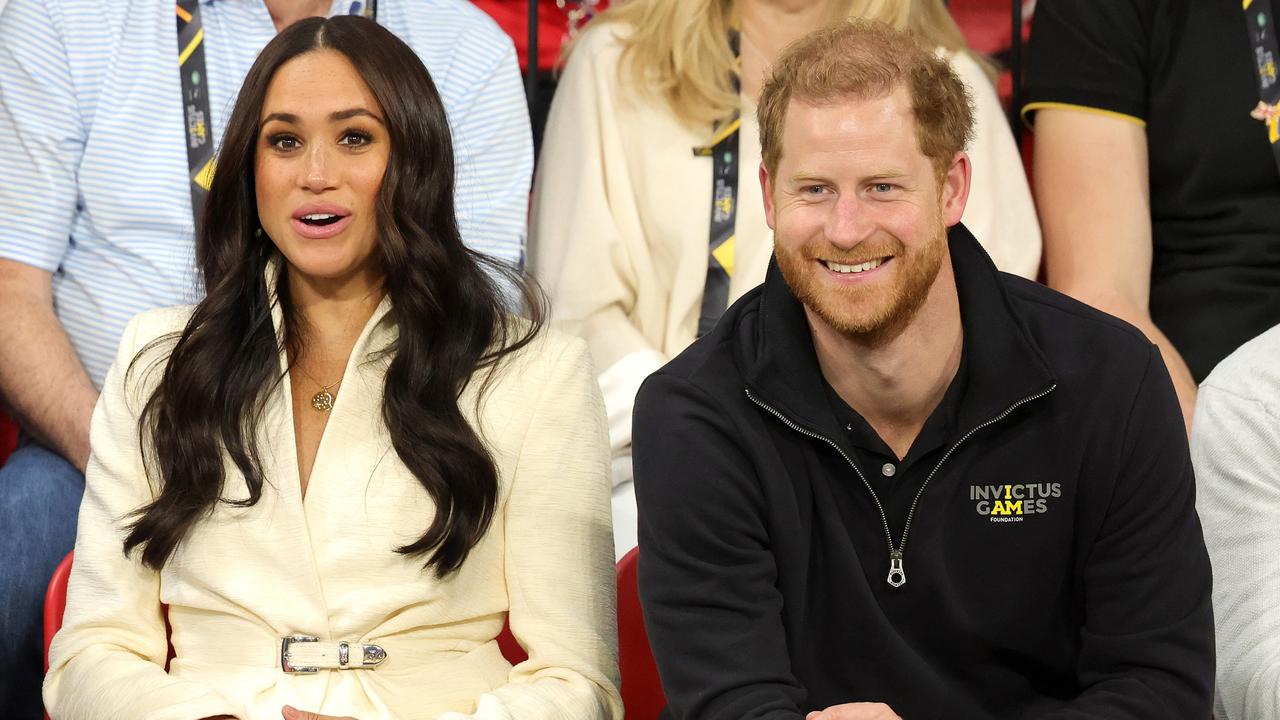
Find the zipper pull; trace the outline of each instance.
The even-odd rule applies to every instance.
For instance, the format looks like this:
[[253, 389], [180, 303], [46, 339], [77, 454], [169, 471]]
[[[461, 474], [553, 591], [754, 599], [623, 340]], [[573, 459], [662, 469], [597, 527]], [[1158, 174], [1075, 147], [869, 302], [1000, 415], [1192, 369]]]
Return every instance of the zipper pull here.
[[887, 580], [889, 585], [895, 588], [905, 585], [906, 579], [903, 563], [903, 555], [901, 551], [893, 550], [890, 554], [890, 568]]

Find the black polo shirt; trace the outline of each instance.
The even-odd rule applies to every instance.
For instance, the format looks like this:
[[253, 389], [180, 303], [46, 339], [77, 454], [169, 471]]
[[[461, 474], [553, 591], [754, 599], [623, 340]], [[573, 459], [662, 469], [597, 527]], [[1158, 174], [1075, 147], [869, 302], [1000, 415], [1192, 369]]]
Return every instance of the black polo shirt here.
[[1064, 105], [1113, 113], [1147, 127], [1153, 244], [1150, 309], [1153, 320], [1182, 354], [1196, 379], [1201, 381], [1218, 362], [1237, 347], [1280, 322], [1280, 171], [1267, 141], [1265, 125], [1248, 115], [1260, 98], [1241, 3], [1224, 0], [1041, 0], [1035, 16], [1025, 112], [1030, 121], [1036, 109]]
[[[955, 376], [938, 405], [928, 418], [905, 456], [899, 459], [868, 422], [845, 402], [830, 385], [825, 383], [832, 411], [840, 427], [844, 428], [855, 455], [854, 459], [883, 507], [895, 544], [900, 543], [904, 526], [915, 498], [925, 480], [941, 458], [949, 443], [957, 434], [957, 415], [967, 384], [967, 353], [963, 353]], [[849, 494], [839, 494], [838, 501], [852, 500]], [[862, 488], [855, 488], [855, 494], [861, 494]]]

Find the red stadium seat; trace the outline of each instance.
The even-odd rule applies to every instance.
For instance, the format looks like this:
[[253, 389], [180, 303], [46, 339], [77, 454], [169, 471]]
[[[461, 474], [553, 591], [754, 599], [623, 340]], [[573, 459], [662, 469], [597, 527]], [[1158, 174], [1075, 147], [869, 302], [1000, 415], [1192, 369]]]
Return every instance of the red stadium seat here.
[[627, 553], [617, 564], [617, 608], [619, 632], [619, 662], [622, 681], [621, 690], [626, 720], [655, 720], [667, 703], [648, 640], [638, 593], [637, 567], [638, 563], [638, 548]]
[[9, 455], [16, 448], [17, 434], [17, 428], [15, 423], [4, 413], [0, 411], [0, 466], [3, 466]]

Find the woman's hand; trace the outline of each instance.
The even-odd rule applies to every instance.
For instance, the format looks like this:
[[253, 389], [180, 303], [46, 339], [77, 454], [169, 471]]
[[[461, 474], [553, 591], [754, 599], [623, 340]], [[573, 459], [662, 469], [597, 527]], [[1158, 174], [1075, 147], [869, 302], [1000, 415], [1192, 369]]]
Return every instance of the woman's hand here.
[[299, 710], [287, 705], [282, 708], [282, 717], [286, 720], [356, 720], [356, 718], [345, 716], [340, 717], [321, 714]]

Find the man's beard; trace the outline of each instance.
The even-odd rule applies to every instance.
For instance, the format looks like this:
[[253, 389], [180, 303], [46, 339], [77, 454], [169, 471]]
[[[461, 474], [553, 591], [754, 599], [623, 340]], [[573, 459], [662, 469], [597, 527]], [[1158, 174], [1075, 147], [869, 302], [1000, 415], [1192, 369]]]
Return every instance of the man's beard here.
[[[776, 252], [779, 268], [785, 280], [799, 300], [831, 328], [860, 344], [875, 347], [881, 346], [899, 336], [910, 323], [928, 296], [940, 269], [946, 248], [946, 232], [939, 209], [930, 241], [910, 252], [898, 238], [889, 236], [888, 240], [855, 248], [847, 253], [835, 249], [806, 246], [793, 250]], [[896, 279], [889, 288], [879, 281], [872, 283], [878, 287], [832, 287], [819, 275], [826, 272], [816, 257], [843, 264], [857, 264], [891, 255]]]

